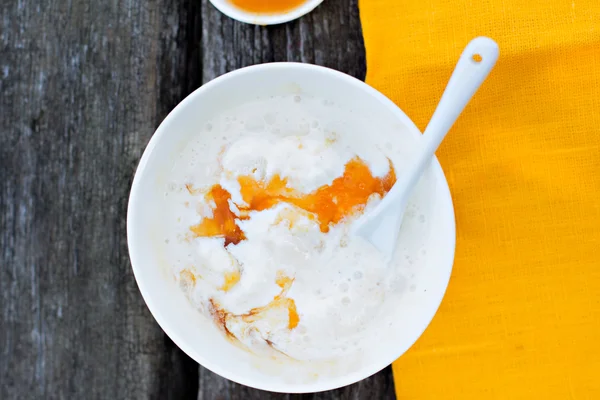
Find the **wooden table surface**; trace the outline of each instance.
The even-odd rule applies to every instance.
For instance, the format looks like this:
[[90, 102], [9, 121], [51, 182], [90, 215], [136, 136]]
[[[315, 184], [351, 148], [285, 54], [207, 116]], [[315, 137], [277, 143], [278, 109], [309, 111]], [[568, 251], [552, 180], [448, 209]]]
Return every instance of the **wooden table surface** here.
[[365, 55], [356, 0], [327, 0], [312, 13], [299, 20], [281, 26], [260, 27], [241, 24], [222, 15], [205, 0], [0, 0], [0, 399], [256, 399], [301, 398], [324, 399], [393, 399], [393, 385], [389, 368], [358, 384], [331, 392], [303, 396], [273, 394], [250, 389], [228, 381], [199, 366], [172, 343], [152, 318], [139, 292], [130, 267], [126, 239], [126, 205], [134, 171], [145, 146], [159, 123], [176, 104], [200, 85], [224, 73], [247, 65], [276, 61], [300, 61], [328, 66], [364, 79]]

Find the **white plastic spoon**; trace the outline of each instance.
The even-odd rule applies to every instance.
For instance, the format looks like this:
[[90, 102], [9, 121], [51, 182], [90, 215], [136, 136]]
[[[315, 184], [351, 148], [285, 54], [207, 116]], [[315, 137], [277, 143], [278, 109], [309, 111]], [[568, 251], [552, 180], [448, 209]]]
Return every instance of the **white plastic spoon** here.
[[432, 159], [436, 150], [460, 114], [492, 69], [499, 55], [498, 45], [491, 39], [486, 37], [479, 37], [474, 39], [467, 45], [460, 58], [437, 107], [421, 139], [421, 146], [408, 168], [399, 175], [395, 184], [378, 205], [370, 212], [362, 217], [357, 223], [354, 233], [372, 243], [384, 256], [388, 261], [392, 258], [397, 242], [398, 236], [407, 202], [414, 187]]

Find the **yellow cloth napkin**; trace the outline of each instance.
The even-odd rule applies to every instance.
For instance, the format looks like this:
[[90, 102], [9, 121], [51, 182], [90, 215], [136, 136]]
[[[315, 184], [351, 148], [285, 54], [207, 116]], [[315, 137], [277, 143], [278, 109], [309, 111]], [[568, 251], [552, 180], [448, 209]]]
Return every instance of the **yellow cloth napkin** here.
[[457, 218], [457, 249], [453, 273], [445, 299], [430, 326], [412, 349], [393, 364], [398, 399], [600, 399], [600, 0], [360, 0], [360, 6], [367, 56], [367, 82], [395, 101], [424, 130], [461, 52], [470, 39], [482, 35], [494, 38], [501, 48], [497, 65], [447, 137], [437, 154], [451, 187]]

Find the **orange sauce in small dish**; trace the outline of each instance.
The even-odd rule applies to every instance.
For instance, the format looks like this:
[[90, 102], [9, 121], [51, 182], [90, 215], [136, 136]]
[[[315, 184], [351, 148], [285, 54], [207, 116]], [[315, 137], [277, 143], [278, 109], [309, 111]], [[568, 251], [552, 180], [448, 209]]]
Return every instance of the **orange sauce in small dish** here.
[[229, 0], [235, 7], [248, 12], [264, 14], [270, 14], [283, 13], [297, 8], [306, 2], [308, 0]]

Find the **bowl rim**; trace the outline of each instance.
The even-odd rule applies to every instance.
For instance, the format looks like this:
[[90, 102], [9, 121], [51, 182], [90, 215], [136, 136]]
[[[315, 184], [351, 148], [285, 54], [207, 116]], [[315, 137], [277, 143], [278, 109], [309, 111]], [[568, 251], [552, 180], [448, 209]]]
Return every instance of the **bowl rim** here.
[[307, 0], [297, 7], [284, 12], [263, 14], [249, 12], [235, 6], [229, 0], [209, 0], [214, 7], [224, 14], [231, 18], [239, 21], [245, 23], [265, 26], [279, 24], [294, 20], [310, 12], [323, 2], [325, 0]]
[[445, 205], [447, 215], [449, 219], [448, 240], [450, 251], [446, 266], [441, 270], [447, 272], [443, 278], [443, 290], [437, 294], [434, 307], [429, 310], [426, 322], [420, 329], [416, 329], [414, 337], [403, 345], [389, 351], [390, 356], [376, 363], [372, 363], [349, 374], [322, 381], [304, 384], [262, 381], [258, 382], [254, 379], [247, 379], [244, 375], [231, 371], [224, 366], [206, 359], [172, 329], [165, 317], [159, 310], [157, 303], [157, 297], [152, 295], [144, 280], [138, 255], [143, 251], [134, 244], [133, 235], [135, 222], [133, 208], [138, 202], [138, 190], [151, 153], [168, 131], [168, 125], [182, 113], [186, 105], [213, 87], [231, 78], [248, 75], [260, 70], [293, 69], [306, 69], [320, 72], [345, 81], [351, 85], [357, 86], [367, 94], [376, 98], [383, 107], [387, 107], [413, 134], [420, 134], [419, 130], [413, 122], [395, 103], [378, 91], [364, 82], [344, 73], [325, 67], [310, 64], [291, 62], [277, 62], [249, 66], [222, 75], [201, 86], [180, 102], [162, 121], [150, 139], [141, 157], [133, 179], [127, 210], [127, 240], [132, 269], [139, 289], [148, 308], [159, 325], [171, 340], [190, 357], [207, 369], [229, 380], [252, 388], [274, 392], [287, 393], [309, 393], [331, 390], [346, 386], [367, 378], [385, 368], [411, 348], [430, 324], [440, 306], [447, 289], [453, 267], [456, 247], [456, 226], [454, 208], [448, 184], [440, 164], [435, 155], [431, 165], [434, 176], [441, 179], [436, 186], [436, 194]]

